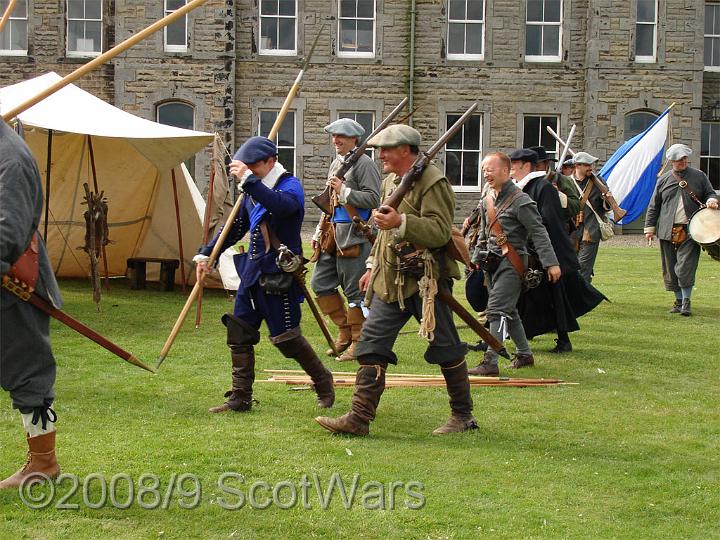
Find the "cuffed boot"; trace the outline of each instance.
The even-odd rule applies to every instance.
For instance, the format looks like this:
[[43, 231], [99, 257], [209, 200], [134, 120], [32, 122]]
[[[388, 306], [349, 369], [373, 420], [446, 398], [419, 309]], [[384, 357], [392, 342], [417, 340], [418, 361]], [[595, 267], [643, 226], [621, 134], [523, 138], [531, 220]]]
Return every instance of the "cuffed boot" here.
[[362, 309], [359, 307], [353, 307], [348, 309], [347, 320], [350, 326], [351, 338], [351, 343], [344, 353], [337, 357], [336, 360], [341, 361], [353, 361], [357, 359], [356, 353], [355, 352], [356, 346], [360, 338], [361, 331], [365, 320]]
[[673, 314], [677, 313], [681, 313], [682, 303], [682, 299], [675, 299], [671, 308], [669, 311], [669, 313]]
[[230, 314], [225, 314], [222, 319], [227, 328], [227, 343], [231, 351], [232, 367], [232, 388], [224, 394], [227, 399], [223, 404], [210, 408], [208, 412], [217, 413], [229, 411], [244, 412], [250, 411], [252, 407], [252, 387], [255, 377], [255, 364], [254, 345], [258, 343], [260, 336], [258, 331], [244, 321]]
[[317, 395], [317, 406], [321, 408], [331, 408], [335, 399], [334, 387], [332, 374], [322, 363], [310, 344], [300, 332], [301, 328], [297, 327], [271, 339], [272, 343], [278, 348], [285, 357], [294, 359], [312, 379], [314, 389]]
[[484, 356], [483, 361], [474, 368], [468, 370], [468, 375], [479, 376], [499, 376], [499, 368], [497, 362], [493, 362], [490, 357], [491, 351], [487, 350]]
[[476, 421], [472, 414], [473, 403], [471, 396], [467, 365], [464, 359], [459, 362], [445, 364], [441, 365], [441, 370], [446, 382], [447, 391], [450, 398], [451, 415], [446, 423], [433, 431], [433, 435], [437, 435], [462, 432], [478, 428]]
[[29, 448], [26, 461], [23, 467], [11, 476], [0, 482], [0, 489], [16, 489], [23, 484], [24, 481], [35, 483], [43, 481], [47, 478], [52, 479], [56, 478], [60, 473], [60, 468], [57, 461], [55, 451], [56, 431], [53, 431], [33, 437], [27, 437], [28, 447]]
[[682, 301], [680, 310], [680, 314], [683, 316], [690, 316], [692, 315], [691, 306], [691, 302], [690, 298], [684, 298]]
[[352, 397], [350, 411], [339, 418], [323, 417], [316, 417], [315, 420], [324, 428], [334, 433], [342, 433], [360, 436], [368, 435], [370, 422], [375, 418], [376, 410], [385, 387], [385, 377], [386, 363], [378, 364], [361, 364], [356, 374], [355, 390]]
[[[337, 291], [333, 294], [320, 296], [316, 297], [317, 303], [323, 313], [329, 316], [339, 329], [339, 333], [334, 343], [337, 354], [344, 352], [352, 343], [351, 327], [348, 322], [344, 299], [340, 295]], [[326, 351], [326, 355], [331, 356], [335, 356], [336, 352], [331, 348]]]

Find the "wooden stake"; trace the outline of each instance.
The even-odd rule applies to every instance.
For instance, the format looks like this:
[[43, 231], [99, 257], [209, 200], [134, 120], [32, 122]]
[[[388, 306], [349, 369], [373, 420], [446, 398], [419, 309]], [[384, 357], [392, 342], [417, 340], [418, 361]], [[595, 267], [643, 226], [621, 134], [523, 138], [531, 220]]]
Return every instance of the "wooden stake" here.
[[176, 212], [176, 224], [178, 236], [178, 241], [180, 262], [181, 280], [184, 294], [186, 292], [187, 284], [187, 280], [185, 272], [183, 246], [181, 225], [180, 216], [179, 204], [176, 181], [175, 169], [173, 168], [171, 171], [174, 199], [174, 203]]

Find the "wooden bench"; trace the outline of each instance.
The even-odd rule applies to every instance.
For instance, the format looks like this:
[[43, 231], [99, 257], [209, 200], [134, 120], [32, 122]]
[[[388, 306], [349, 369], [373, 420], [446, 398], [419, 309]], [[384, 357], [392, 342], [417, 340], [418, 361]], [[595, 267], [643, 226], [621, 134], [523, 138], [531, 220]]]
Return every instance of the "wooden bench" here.
[[160, 263], [160, 275], [159, 282], [161, 291], [173, 291], [174, 287], [175, 272], [179, 266], [179, 259], [148, 258], [127, 258], [127, 276], [130, 282], [130, 288], [134, 290], [146, 289], [146, 263]]

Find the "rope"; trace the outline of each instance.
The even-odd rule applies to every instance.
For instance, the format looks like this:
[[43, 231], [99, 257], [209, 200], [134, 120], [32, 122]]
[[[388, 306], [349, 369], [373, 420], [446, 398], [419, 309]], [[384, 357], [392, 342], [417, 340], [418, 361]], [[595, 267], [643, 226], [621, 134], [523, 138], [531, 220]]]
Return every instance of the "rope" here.
[[424, 268], [424, 274], [418, 283], [419, 287], [419, 293], [422, 299], [422, 317], [420, 323], [420, 327], [418, 334], [430, 341], [434, 340], [434, 330], [436, 326], [434, 303], [438, 289], [436, 277], [434, 277], [433, 268], [434, 259], [430, 251], [426, 249], [421, 256], [423, 260]]

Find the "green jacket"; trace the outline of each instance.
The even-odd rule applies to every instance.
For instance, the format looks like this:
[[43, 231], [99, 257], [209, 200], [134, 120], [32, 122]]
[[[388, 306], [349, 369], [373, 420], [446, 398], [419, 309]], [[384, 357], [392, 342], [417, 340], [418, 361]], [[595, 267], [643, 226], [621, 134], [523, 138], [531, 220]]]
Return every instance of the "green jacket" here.
[[557, 187], [560, 192], [566, 195], [567, 199], [567, 204], [563, 209], [565, 213], [565, 217], [569, 219], [574, 219], [580, 211], [580, 196], [577, 188], [575, 187], [573, 179], [564, 175], [555, 172], [554, 171], [549, 179], [551, 183]]
[[[450, 240], [454, 217], [455, 195], [448, 181], [440, 170], [433, 165], [428, 165], [420, 179], [404, 197], [398, 208], [398, 213], [404, 214], [402, 226], [388, 231], [380, 230], [368, 260], [372, 270], [366, 301], [368, 305], [374, 295], [378, 295], [386, 302], [397, 302], [400, 297], [407, 298], [419, 292], [418, 281], [414, 276], [405, 275], [401, 295], [396, 284], [398, 258], [391, 247], [402, 241], [408, 241], [419, 247], [434, 249], [444, 247]], [[442, 251], [435, 254], [433, 265], [433, 277], [460, 279], [458, 264], [451, 258], [441, 255]], [[384, 200], [398, 185], [402, 177], [391, 174], [384, 179], [381, 191], [381, 199]], [[442, 261], [442, 273], [438, 262]]]

